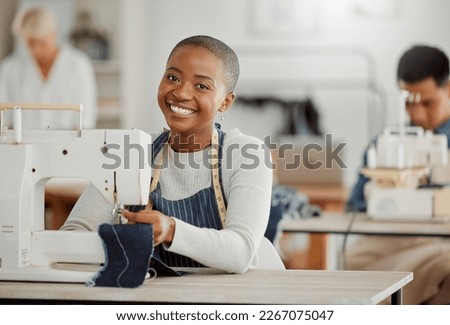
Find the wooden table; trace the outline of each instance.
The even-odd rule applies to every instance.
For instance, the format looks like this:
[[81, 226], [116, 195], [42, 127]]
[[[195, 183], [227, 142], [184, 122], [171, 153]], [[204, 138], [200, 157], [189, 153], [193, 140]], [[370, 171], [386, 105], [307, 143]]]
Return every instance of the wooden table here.
[[153, 280], [147, 280], [141, 287], [134, 289], [96, 287], [91, 288], [81, 284], [14, 282], [0, 282], [0, 302], [39, 303], [117, 303], [134, 303], [211, 304], [293, 304], [297, 305], [302, 304], [334, 305], [339, 304], [377, 304], [391, 296], [391, 304], [402, 304], [402, 288], [413, 280], [412, 272], [329, 271], [285, 270], [276, 271], [268, 270], [250, 270], [244, 274], [221, 274], [216, 271], [188, 275], [181, 277], [160, 277]]
[[309, 200], [311, 204], [319, 205], [324, 211], [343, 211], [348, 195], [348, 191], [346, 187], [342, 185], [334, 185], [306, 184], [294, 186], [298, 191], [303, 193], [308, 196]]
[[338, 213], [328, 213], [320, 217], [303, 220], [283, 220], [279, 227], [286, 233], [303, 233], [312, 234], [317, 236], [330, 234], [349, 235], [368, 235], [381, 236], [432, 237], [445, 237], [450, 238], [450, 223], [441, 223], [411, 222], [375, 221], [365, 214], [361, 213], [355, 215]]
[[306, 233], [315, 234], [343, 234], [374, 235], [399, 236], [420, 236], [443, 237], [450, 237], [450, 223], [413, 222], [409, 221], [407, 222], [375, 221], [365, 214], [361, 213], [356, 215], [353, 223], [351, 225], [352, 214], [327, 213], [320, 217], [303, 220], [283, 220], [280, 226], [284, 232]]

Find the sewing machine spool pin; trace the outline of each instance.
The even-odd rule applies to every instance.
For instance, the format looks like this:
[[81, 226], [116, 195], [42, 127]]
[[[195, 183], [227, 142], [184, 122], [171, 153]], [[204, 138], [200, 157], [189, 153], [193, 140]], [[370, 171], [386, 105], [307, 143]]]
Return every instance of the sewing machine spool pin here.
[[82, 126], [82, 120], [83, 104], [43, 104], [21, 103], [0, 103], [0, 136], [3, 136], [4, 132], [3, 124], [4, 122], [4, 118], [3, 111], [8, 110], [14, 110], [14, 121], [15, 137], [20, 140], [15, 143], [21, 143], [22, 126], [21, 111], [25, 109], [26, 110], [69, 110], [73, 111], [78, 112], [77, 125], [77, 130], [80, 137]]
[[111, 214], [120, 220], [122, 220], [122, 213], [125, 208], [126, 207], [122, 204], [118, 204], [116, 203], [113, 208]]

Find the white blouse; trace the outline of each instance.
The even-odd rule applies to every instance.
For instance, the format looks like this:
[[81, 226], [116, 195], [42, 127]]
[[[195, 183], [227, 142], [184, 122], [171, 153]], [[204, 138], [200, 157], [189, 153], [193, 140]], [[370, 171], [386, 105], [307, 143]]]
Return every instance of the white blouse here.
[[[83, 104], [83, 128], [95, 128], [97, 116], [97, 93], [95, 76], [93, 66], [86, 54], [74, 48], [64, 45], [60, 50], [47, 80], [43, 79], [35, 61], [27, 51], [14, 53], [3, 61], [0, 66], [0, 102]], [[67, 111], [27, 111], [22, 114], [22, 121], [23, 129], [46, 129], [50, 127], [54, 129], [74, 129], [77, 124], [77, 112]], [[5, 111], [5, 125], [12, 126], [12, 111]]]

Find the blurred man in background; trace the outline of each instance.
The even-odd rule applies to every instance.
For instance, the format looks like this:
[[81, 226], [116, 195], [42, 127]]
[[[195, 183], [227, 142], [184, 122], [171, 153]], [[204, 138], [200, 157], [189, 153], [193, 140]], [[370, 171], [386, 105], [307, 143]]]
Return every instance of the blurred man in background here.
[[[450, 304], [450, 243], [447, 239], [437, 238], [415, 237], [364, 236], [348, 250], [347, 259], [347, 268], [355, 270], [406, 271], [414, 271], [414, 280], [404, 290], [404, 304]], [[401, 57], [398, 64], [397, 77], [399, 87], [409, 92], [413, 100], [407, 101], [406, 108], [411, 124], [447, 136], [449, 149], [450, 147], [450, 99], [449, 60], [445, 53], [438, 48], [427, 46], [414, 46], [406, 51]], [[347, 204], [347, 211], [354, 211], [365, 212], [367, 207], [364, 189], [369, 179], [360, 173], [359, 177], [352, 191]], [[432, 169], [431, 181], [435, 184], [449, 183], [450, 173], [447, 166], [447, 170]], [[367, 165], [367, 152], [364, 156], [364, 165]]]

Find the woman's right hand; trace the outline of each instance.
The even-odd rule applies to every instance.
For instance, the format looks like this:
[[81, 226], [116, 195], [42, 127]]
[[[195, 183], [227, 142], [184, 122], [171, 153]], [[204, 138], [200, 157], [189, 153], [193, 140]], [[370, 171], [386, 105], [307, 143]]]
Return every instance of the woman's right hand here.
[[122, 212], [122, 216], [127, 219], [131, 223], [142, 223], [151, 224], [153, 227], [153, 238], [154, 246], [158, 245], [163, 242], [169, 245], [172, 241], [175, 233], [175, 220], [171, 217], [165, 215], [159, 211], [155, 210], [142, 210], [138, 212], [132, 212], [125, 210]]

